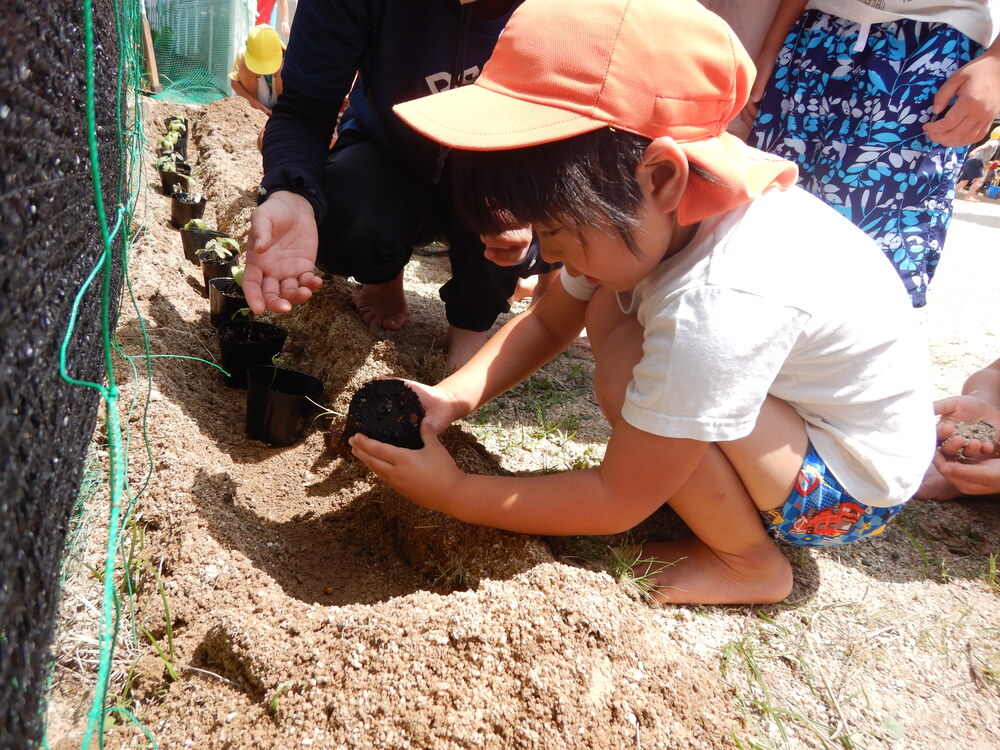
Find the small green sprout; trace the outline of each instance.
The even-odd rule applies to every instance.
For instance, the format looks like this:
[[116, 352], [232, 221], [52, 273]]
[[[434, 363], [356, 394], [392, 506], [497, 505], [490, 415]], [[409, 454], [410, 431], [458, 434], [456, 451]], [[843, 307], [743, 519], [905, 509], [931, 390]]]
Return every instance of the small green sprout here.
[[280, 703], [280, 699], [284, 693], [294, 686], [294, 681], [287, 681], [279, 684], [270, 698], [267, 705], [268, 712], [273, 715], [278, 713]]
[[163, 155], [154, 161], [154, 168], [162, 172], [176, 172], [176, 160], [170, 155]]
[[210, 253], [216, 261], [221, 262], [235, 258], [239, 252], [239, 245], [233, 238], [227, 237], [216, 237], [208, 241], [204, 248], [204, 252]]
[[186, 131], [186, 125], [184, 121], [180, 119], [172, 119], [169, 123], [168, 128], [168, 132], [182, 133]]
[[192, 219], [185, 224], [182, 229], [188, 231], [193, 230], [197, 230], [204, 231], [208, 229], [207, 225], [205, 221], [201, 219]]
[[171, 131], [158, 140], [158, 145], [164, 150], [170, 150], [174, 148], [179, 140], [179, 134], [175, 131]]
[[249, 319], [252, 325], [253, 315], [252, 310], [248, 307], [244, 307], [239, 309], [231, 315], [230, 319], [235, 320], [239, 317], [244, 317]]
[[230, 267], [230, 275], [233, 279], [237, 285], [242, 286], [242, 282], [244, 271], [244, 265], [235, 265]]

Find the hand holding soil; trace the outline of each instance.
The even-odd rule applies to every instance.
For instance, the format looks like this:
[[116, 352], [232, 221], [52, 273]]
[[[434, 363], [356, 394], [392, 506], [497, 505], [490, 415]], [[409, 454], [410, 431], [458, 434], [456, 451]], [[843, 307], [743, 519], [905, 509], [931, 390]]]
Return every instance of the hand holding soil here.
[[997, 417], [996, 410], [988, 403], [974, 396], [964, 395], [939, 400], [935, 404], [935, 411], [941, 418], [937, 430], [937, 434], [940, 452], [949, 460], [968, 460], [985, 457], [993, 453], [997, 445], [996, 428], [984, 418], [991, 417], [995, 422]]

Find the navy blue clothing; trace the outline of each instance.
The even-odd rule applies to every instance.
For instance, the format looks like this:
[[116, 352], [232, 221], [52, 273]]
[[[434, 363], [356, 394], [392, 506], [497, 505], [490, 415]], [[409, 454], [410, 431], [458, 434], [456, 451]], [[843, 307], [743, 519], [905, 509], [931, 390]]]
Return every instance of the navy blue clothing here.
[[[319, 267], [369, 284], [384, 283], [399, 274], [417, 243], [439, 238], [450, 246], [453, 278], [442, 290], [449, 323], [470, 330], [487, 330], [507, 305], [518, 277], [527, 274], [534, 257], [520, 267], [501, 269], [485, 259], [479, 238], [451, 220], [450, 181], [447, 171], [436, 181], [442, 148], [404, 124], [392, 111], [393, 105], [475, 80], [510, 14], [491, 20], [476, 17], [472, 5], [461, 6], [457, 0], [300, 0], [282, 71], [283, 89], [264, 133], [262, 195], [278, 190], [291, 190], [309, 199], [316, 213], [320, 234]], [[333, 151], [327, 150], [339, 110], [357, 71], [358, 77], [340, 127], [340, 137]]]

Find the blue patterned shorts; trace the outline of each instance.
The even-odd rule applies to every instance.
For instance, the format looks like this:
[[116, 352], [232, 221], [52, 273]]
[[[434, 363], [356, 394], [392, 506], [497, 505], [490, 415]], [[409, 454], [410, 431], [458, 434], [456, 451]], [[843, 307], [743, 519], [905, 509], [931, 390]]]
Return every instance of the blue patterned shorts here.
[[816, 10], [808, 10], [795, 23], [777, 59], [748, 142], [759, 149], [781, 156], [798, 165], [800, 186], [825, 201], [872, 237], [897, 270], [916, 308], [925, 304], [927, 287], [937, 266], [951, 217], [955, 182], [968, 147], [945, 147], [926, 137], [921, 127], [932, 118], [933, 97], [945, 79], [981, 52], [981, 45], [946, 24], [901, 20], [872, 25], [859, 44], [860, 24]]
[[783, 506], [773, 510], [760, 512], [771, 538], [796, 546], [815, 547], [843, 546], [882, 533], [891, 519], [903, 509], [903, 504], [887, 507], [879, 507], [863, 505], [851, 497], [829, 470], [810, 442], [795, 488]]

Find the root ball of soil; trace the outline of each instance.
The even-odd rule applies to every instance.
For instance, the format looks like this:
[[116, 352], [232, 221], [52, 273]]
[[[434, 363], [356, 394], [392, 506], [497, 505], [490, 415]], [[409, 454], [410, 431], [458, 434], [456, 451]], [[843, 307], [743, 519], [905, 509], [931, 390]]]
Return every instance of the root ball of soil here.
[[337, 442], [342, 451], [349, 452], [348, 439], [359, 432], [376, 440], [409, 449], [419, 449], [424, 447], [420, 434], [420, 427], [425, 411], [416, 393], [401, 380], [370, 380], [355, 393], [350, 402], [345, 426]]

